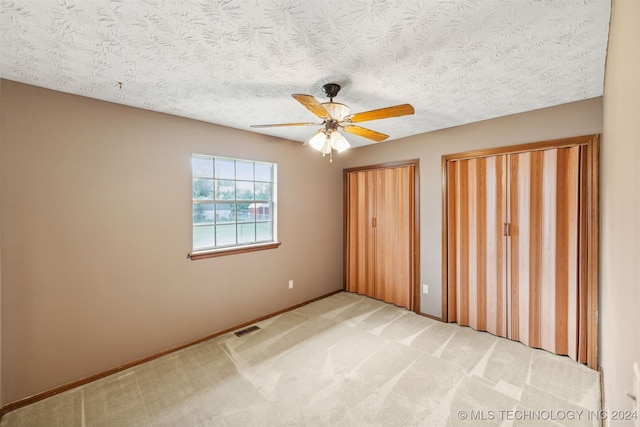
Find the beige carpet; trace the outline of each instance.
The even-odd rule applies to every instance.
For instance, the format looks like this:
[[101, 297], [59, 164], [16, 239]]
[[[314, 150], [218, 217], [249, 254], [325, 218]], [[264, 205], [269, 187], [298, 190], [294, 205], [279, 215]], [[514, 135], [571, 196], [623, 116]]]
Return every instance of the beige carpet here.
[[598, 373], [567, 358], [453, 324], [444, 324], [370, 298], [343, 292], [259, 323], [261, 329], [240, 337], [227, 334], [7, 414], [0, 427], [27, 426], [351, 426], [598, 426], [594, 411], [600, 410], [600, 386]]

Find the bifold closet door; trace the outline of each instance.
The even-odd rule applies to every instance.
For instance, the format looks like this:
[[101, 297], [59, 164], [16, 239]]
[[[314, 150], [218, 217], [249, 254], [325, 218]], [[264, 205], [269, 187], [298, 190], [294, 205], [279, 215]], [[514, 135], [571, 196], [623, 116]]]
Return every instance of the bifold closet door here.
[[581, 189], [585, 180], [586, 158], [583, 147], [575, 146], [514, 154], [510, 155], [510, 207], [509, 212], [511, 225], [510, 246], [510, 290], [511, 294], [510, 337], [530, 346], [569, 356], [574, 359], [583, 362], [585, 352], [586, 276], [581, 273], [581, 260], [585, 252], [584, 204], [581, 200]]
[[451, 161], [447, 163], [448, 240], [448, 308], [449, 320], [478, 330], [487, 331], [500, 336], [507, 336], [506, 244], [503, 230], [506, 219], [506, 189], [507, 155]]
[[347, 173], [346, 198], [347, 207], [346, 220], [346, 266], [346, 290], [378, 299], [412, 309], [411, 295], [414, 278], [413, 255], [415, 248], [413, 230], [415, 226], [414, 209], [414, 194], [415, 166], [408, 166], [357, 171]]

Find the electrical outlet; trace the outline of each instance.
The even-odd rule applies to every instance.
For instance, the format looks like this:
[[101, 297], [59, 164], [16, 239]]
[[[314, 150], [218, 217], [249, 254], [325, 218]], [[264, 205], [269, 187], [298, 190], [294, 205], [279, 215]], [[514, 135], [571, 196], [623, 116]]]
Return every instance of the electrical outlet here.
[[422, 290], [423, 294], [428, 294], [428, 286], [427, 284], [423, 284], [422, 286]]
[[291, 289], [293, 289], [293, 280], [291, 280], [293, 279], [289, 280], [288, 284], [288, 288]]

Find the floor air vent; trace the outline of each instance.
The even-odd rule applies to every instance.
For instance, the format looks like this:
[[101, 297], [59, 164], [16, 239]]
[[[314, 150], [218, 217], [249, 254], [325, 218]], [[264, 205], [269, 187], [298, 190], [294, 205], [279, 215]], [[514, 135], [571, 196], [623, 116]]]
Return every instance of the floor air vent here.
[[260, 329], [258, 326], [254, 325], [245, 329], [235, 332], [235, 335], [239, 337], [240, 337], [249, 333]]

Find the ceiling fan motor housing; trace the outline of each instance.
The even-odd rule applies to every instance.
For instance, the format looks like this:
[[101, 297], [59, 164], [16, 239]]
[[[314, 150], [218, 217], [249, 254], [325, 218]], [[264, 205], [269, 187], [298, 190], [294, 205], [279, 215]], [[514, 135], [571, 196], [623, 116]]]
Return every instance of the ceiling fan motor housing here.
[[327, 83], [322, 87], [325, 94], [332, 100], [332, 98], [336, 97], [342, 87], [338, 84], [334, 83]]

